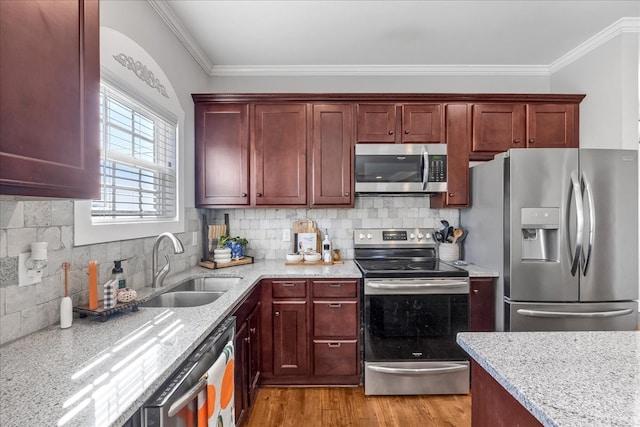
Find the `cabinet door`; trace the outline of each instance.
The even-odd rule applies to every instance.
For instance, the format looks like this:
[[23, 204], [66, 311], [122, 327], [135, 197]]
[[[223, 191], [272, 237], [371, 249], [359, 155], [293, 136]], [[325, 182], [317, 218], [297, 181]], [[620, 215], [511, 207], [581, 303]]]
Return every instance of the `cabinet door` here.
[[471, 152], [485, 154], [491, 158], [497, 153], [506, 151], [511, 148], [526, 147], [525, 104], [473, 104], [473, 131]]
[[577, 148], [579, 144], [577, 136], [577, 117], [576, 112], [577, 106], [572, 104], [532, 104], [528, 106], [528, 129], [527, 146], [530, 148]]
[[293, 300], [289, 301], [274, 301], [272, 310], [273, 316], [273, 357], [274, 361], [273, 371], [275, 376], [294, 375], [305, 375], [308, 373], [307, 314], [307, 302], [304, 300]]
[[29, 1], [0, 1], [0, 194], [89, 199], [100, 197], [99, 86], [100, 81], [99, 58], [99, 6], [97, 0], [86, 0], [59, 2], [33, 0]]
[[352, 106], [343, 104], [327, 105], [319, 105], [315, 104], [313, 110], [312, 153], [310, 186], [312, 206], [335, 205], [352, 206], [352, 153], [353, 149], [352, 124]]
[[256, 205], [303, 205], [307, 204], [306, 193], [306, 147], [307, 127], [306, 104], [260, 104], [255, 106], [255, 121], [253, 155], [255, 170], [253, 174]]
[[357, 143], [394, 143], [396, 140], [396, 104], [357, 104]]
[[260, 315], [261, 304], [259, 301], [247, 318], [248, 334], [248, 369], [249, 405], [251, 405], [255, 402], [258, 383], [260, 375], [260, 326], [261, 328]]
[[442, 105], [438, 104], [410, 104], [402, 106], [402, 143], [439, 143], [444, 141], [442, 121]]
[[227, 205], [249, 205], [249, 159], [248, 155], [249, 145], [249, 123], [248, 118], [249, 106], [245, 104], [220, 104], [196, 103], [195, 107], [196, 175], [196, 206]]
[[235, 326], [237, 326], [234, 342], [235, 351], [234, 358], [235, 367], [234, 374], [234, 389], [235, 419], [237, 425], [242, 419], [246, 417], [249, 408], [248, 373], [246, 368], [248, 357], [248, 346], [249, 336], [247, 323], [243, 321]]
[[470, 283], [469, 308], [469, 331], [490, 332], [495, 330], [495, 286], [493, 278], [471, 278]]

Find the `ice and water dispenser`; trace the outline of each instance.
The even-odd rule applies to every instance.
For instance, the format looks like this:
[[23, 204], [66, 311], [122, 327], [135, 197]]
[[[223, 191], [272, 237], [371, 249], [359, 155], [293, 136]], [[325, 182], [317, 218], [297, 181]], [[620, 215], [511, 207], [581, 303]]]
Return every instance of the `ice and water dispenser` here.
[[560, 259], [558, 257], [559, 219], [559, 208], [521, 208], [521, 219], [522, 261], [529, 261], [556, 262]]

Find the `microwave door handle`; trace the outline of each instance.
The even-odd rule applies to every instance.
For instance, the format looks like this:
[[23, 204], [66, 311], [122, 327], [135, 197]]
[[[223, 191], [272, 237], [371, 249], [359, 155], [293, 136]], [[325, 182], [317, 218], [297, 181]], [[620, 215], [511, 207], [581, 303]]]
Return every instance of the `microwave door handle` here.
[[200, 392], [206, 388], [208, 380], [208, 375], [205, 374], [200, 378], [198, 382], [173, 403], [169, 408], [168, 412], [168, 416], [171, 417], [175, 416], [178, 412], [186, 406], [197, 397]]
[[427, 190], [429, 173], [429, 156], [427, 151], [423, 145], [422, 150], [422, 164], [423, 162], [422, 169], [422, 190], [425, 191]]

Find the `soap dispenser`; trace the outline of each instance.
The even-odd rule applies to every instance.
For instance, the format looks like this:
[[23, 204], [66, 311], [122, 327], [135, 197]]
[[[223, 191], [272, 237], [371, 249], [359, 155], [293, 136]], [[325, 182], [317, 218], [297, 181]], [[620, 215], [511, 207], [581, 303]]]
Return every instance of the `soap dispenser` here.
[[116, 281], [115, 286], [115, 291], [116, 295], [121, 290], [126, 289], [126, 280], [124, 274], [123, 269], [121, 265], [122, 261], [125, 261], [125, 258], [120, 260], [114, 260], [114, 267], [112, 270], [112, 279]]
[[328, 230], [325, 230], [325, 234], [324, 239], [322, 244], [323, 248], [322, 254], [323, 258], [324, 263], [331, 263], [332, 261], [331, 243], [328, 234]]

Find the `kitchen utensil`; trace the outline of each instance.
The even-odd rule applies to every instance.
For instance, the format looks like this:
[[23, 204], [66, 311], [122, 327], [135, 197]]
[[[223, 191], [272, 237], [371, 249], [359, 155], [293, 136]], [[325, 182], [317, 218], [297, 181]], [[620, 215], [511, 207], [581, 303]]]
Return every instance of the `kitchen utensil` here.
[[458, 240], [464, 233], [462, 229], [454, 229], [453, 234], [453, 239], [452, 243], [457, 243]]
[[73, 314], [72, 301], [68, 294], [68, 271], [71, 265], [69, 262], [65, 262], [61, 265], [64, 271], [64, 296], [61, 300], [60, 309], [60, 326], [62, 329], [71, 327], [73, 318]]
[[466, 229], [462, 231], [464, 232], [460, 238], [458, 238], [457, 243], [462, 243], [466, 238], [468, 234], [468, 231]]
[[438, 231], [434, 232], [434, 234], [435, 240], [441, 243], [444, 242], [444, 237], [442, 233]]

